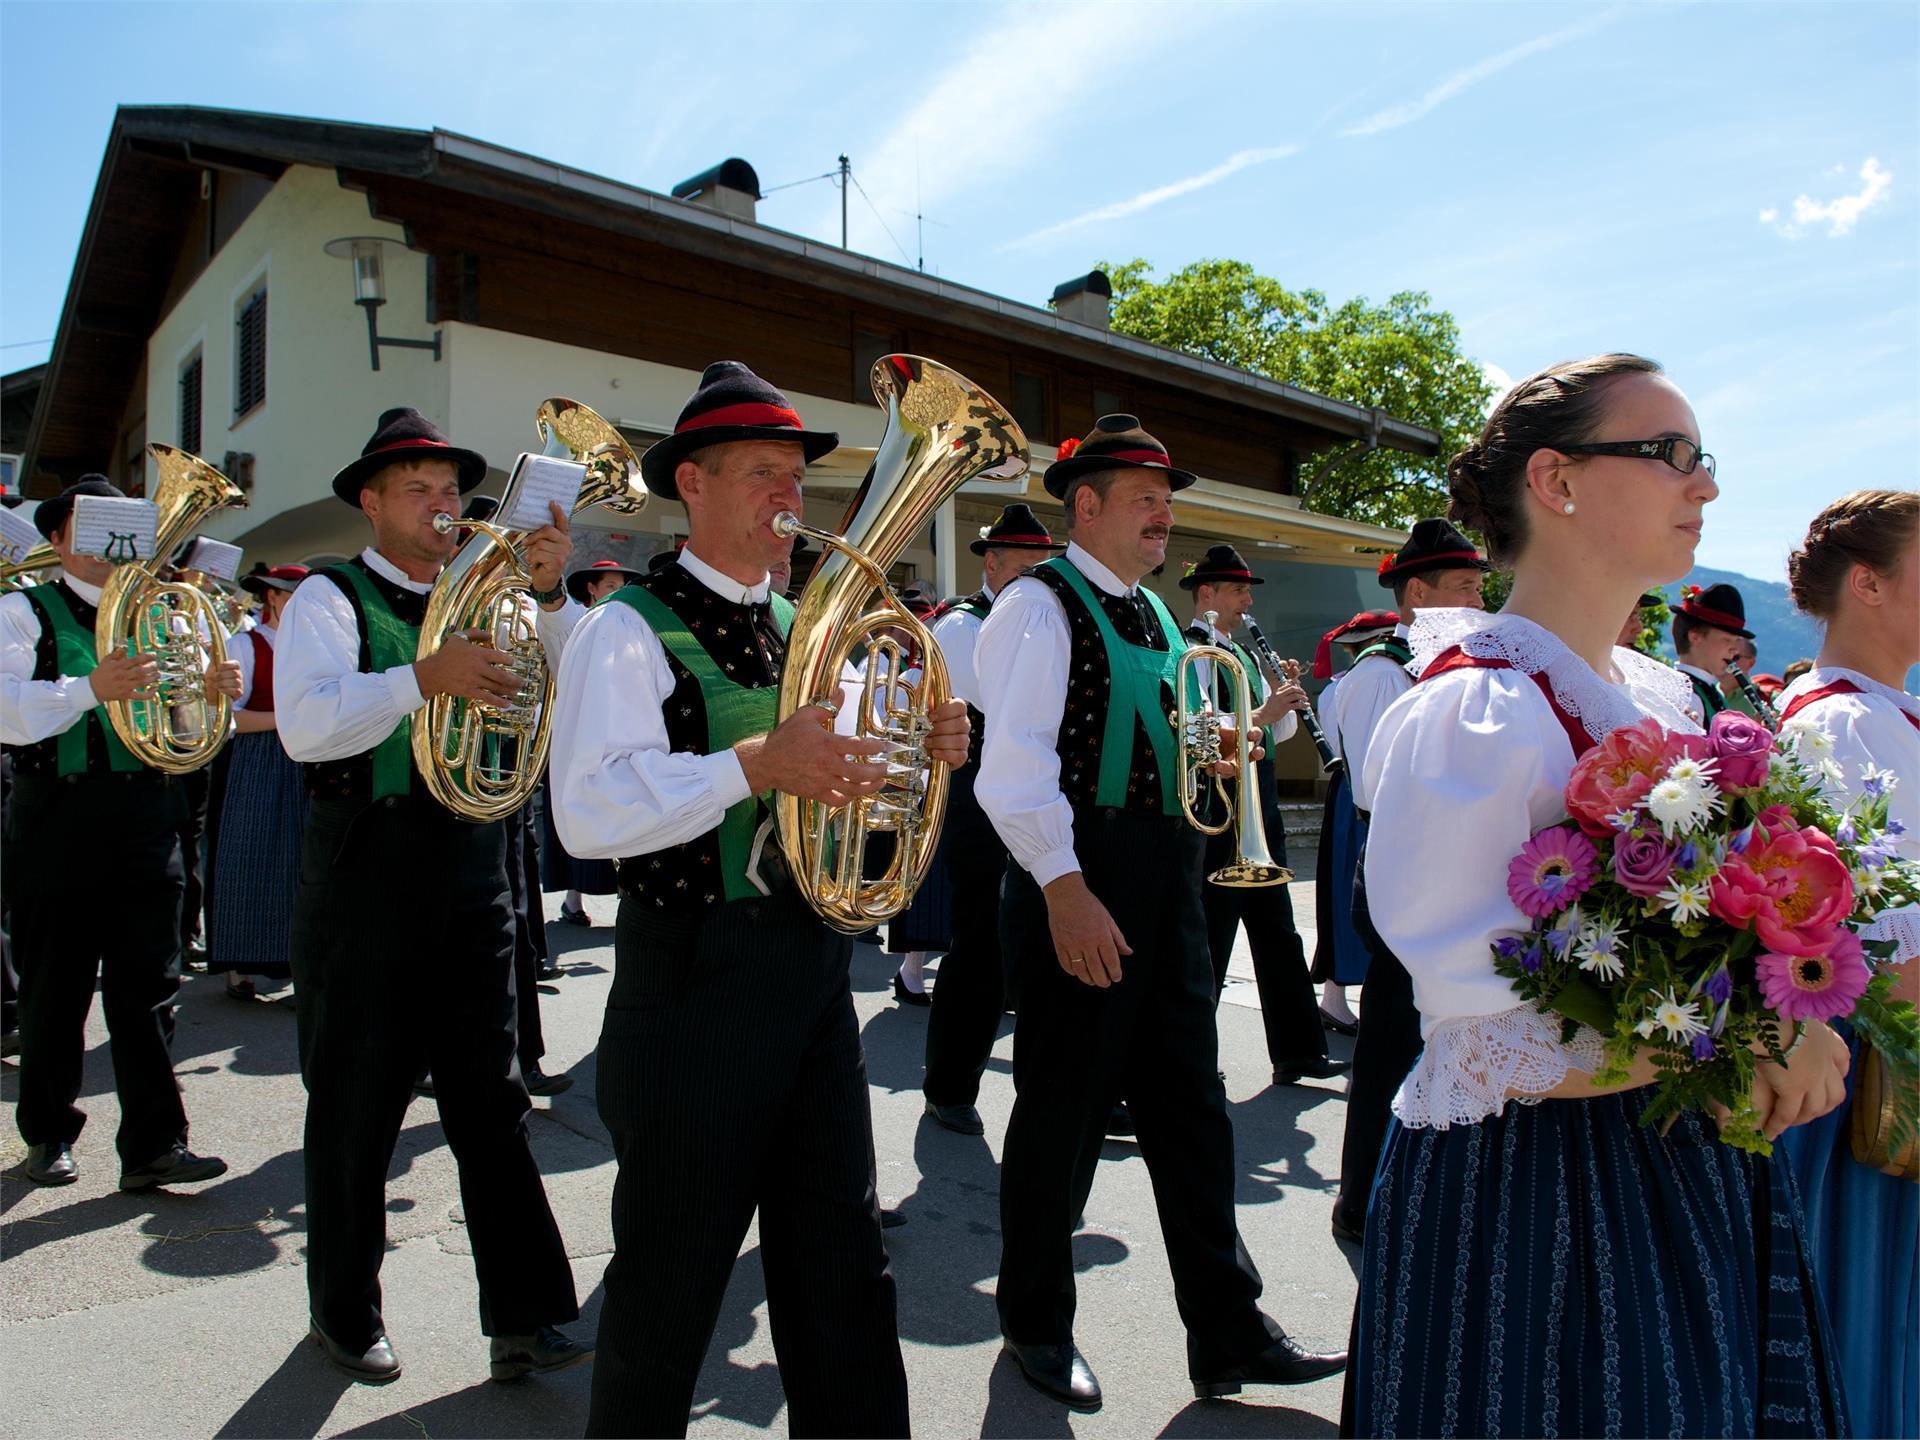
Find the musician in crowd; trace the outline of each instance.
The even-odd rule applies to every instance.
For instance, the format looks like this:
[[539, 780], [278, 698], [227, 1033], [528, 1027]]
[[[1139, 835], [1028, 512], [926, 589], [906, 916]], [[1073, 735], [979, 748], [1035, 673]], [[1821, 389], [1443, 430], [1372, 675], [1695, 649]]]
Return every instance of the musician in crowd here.
[[1328, 777], [1316, 863], [1316, 947], [1310, 978], [1321, 985], [1318, 1022], [1329, 1032], [1352, 1037], [1358, 1025], [1347, 998], [1347, 987], [1365, 982], [1369, 953], [1353, 925], [1354, 879], [1364, 847], [1365, 829], [1352, 801], [1352, 776], [1345, 758], [1336, 713], [1336, 685], [1349, 671], [1334, 674], [1332, 652], [1336, 643], [1346, 652], [1349, 665], [1377, 642], [1391, 637], [1400, 622], [1396, 611], [1362, 612], [1324, 634], [1315, 649], [1313, 675], [1326, 683], [1317, 703], [1322, 732], [1339, 763]]
[[307, 807], [306, 785], [298, 764], [286, 753], [277, 733], [274, 705], [274, 653], [280, 618], [308, 567], [292, 564], [258, 569], [239, 581], [245, 591], [260, 598], [261, 620], [231, 642], [230, 653], [241, 669], [241, 691], [234, 714], [236, 737], [226, 752], [230, 757], [215, 826], [208, 920], [211, 972], [224, 974], [227, 997], [248, 1003], [257, 998], [257, 980], [286, 980], [292, 975], [289, 953]]
[[[1727, 708], [1738, 710], [1755, 718], [1759, 718], [1758, 713], [1730, 666], [1727, 673], [1720, 679], [1720, 689]], [[1741, 638], [1732, 657], [1733, 663], [1752, 683], [1757, 663], [1757, 647], [1753, 638]]]
[[[607, 1267], [589, 1435], [680, 1435], [736, 1255], [755, 1212], [780, 1375], [794, 1434], [904, 1435], [909, 1424], [891, 1270], [881, 1239], [867, 1082], [848, 976], [852, 942], [816, 917], [767, 829], [775, 790], [831, 803], [877, 792], [879, 742], [851, 738], [860, 692], [843, 686], [836, 716], [809, 704], [775, 725], [793, 607], [769, 587], [772, 568], [791, 548], [771, 527], [782, 512], [801, 513], [805, 467], [837, 446], [835, 434], [807, 430], [784, 395], [736, 361], [709, 365], [669, 436], [646, 451], [641, 470], [653, 496], [685, 505], [690, 534], [684, 551], [590, 611], [570, 638], [559, 681], [551, 773], [559, 832], [573, 854], [618, 859], [621, 885], [612, 986], [598, 1052], [598, 1102], [619, 1163], [612, 1210], [615, 1255]], [[929, 749], [943, 763], [965, 762], [965, 706], [957, 701], [938, 711]]]
[[[184, 873], [180, 841], [187, 803], [180, 779], [145, 767], [112, 730], [104, 704], [152, 696], [159, 681], [158, 663], [149, 653], [96, 655], [95, 624], [111, 563], [75, 552], [72, 513], [79, 496], [120, 497], [123, 493], [102, 476], [89, 475], [39, 506], [33, 521], [60, 558], [61, 579], [0, 597], [0, 741], [13, 749], [14, 785], [6, 844], [6, 879], [19, 980], [20, 1082], [16, 1124], [28, 1148], [24, 1174], [37, 1185], [71, 1184], [79, 1173], [71, 1150], [87, 1119], [79, 1107], [87, 1016], [99, 984], [121, 1118], [116, 1140], [123, 1191], [196, 1183], [225, 1174], [225, 1162], [187, 1149], [188, 1124], [170, 1053], [182, 951], [181, 914]], [[206, 698], [232, 697], [240, 688], [239, 666], [207, 665]], [[99, 867], [84, 860], [111, 853], [106, 889]]]
[[[1336, 1237], [1358, 1243], [1363, 1238], [1368, 1195], [1388, 1126], [1392, 1098], [1421, 1052], [1420, 1021], [1407, 971], [1380, 940], [1368, 912], [1364, 871], [1364, 847], [1377, 841], [1369, 824], [1362, 843], [1363, 868], [1355, 877], [1353, 925], [1370, 952], [1358, 1026], [1343, 1138], [1340, 1181], [1330, 1224]], [[1407, 636], [1415, 614], [1425, 609], [1456, 608], [1483, 609], [1482, 580], [1489, 566], [1469, 539], [1444, 518], [1418, 520], [1399, 552], [1382, 560], [1377, 583], [1392, 590], [1399, 621], [1392, 636], [1363, 651], [1337, 688], [1332, 726], [1352, 778], [1364, 774], [1369, 745], [1385, 711], [1413, 685]]]
[[1027, 504], [1010, 504], [968, 547], [982, 562], [981, 588], [942, 607], [930, 631], [947, 664], [954, 695], [967, 703], [970, 726], [969, 766], [953, 773], [942, 845], [948, 863], [950, 947], [939, 965], [939, 985], [928, 1021], [923, 1089], [926, 1113], [945, 1128], [964, 1135], [984, 1135], [984, 1124], [976, 1107], [980, 1085], [1006, 1005], [999, 913], [1008, 853], [975, 795], [976, 770], [985, 724], [975, 658], [979, 634], [997, 595], [1044, 557], [1063, 549]]
[[794, 570], [799, 560], [808, 553], [810, 547], [804, 536], [794, 536], [789, 554], [776, 560], [770, 571], [770, 581], [773, 593], [781, 594], [791, 602], [797, 603], [798, 591], [793, 582]]
[[1624, 648], [1639, 649], [1642, 637], [1647, 628], [1646, 610], [1662, 603], [1663, 598], [1656, 590], [1641, 594], [1623, 622], [1615, 643]]
[[[283, 611], [275, 648], [276, 720], [286, 751], [303, 765], [310, 800], [292, 947], [302, 1075], [308, 1094], [305, 1140], [307, 1275], [314, 1338], [337, 1369], [366, 1384], [397, 1379], [402, 1365], [384, 1330], [379, 1275], [385, 1244], [385, 1179], [417, 1073], [431, 1070], [442, 1125], [459, 1169], [493, 1379], [505, 1380], [575, 1365], [592, 1352], [554, 1327], [578, 1317], [571, 1269], [527, 1140], [527, 1092], [517, 1065], [514, 942], [503, 822], [472, 823], [432, 798], [414, 767], [409, 735], [429, 697], [446, 694], [493, 706], [518, 693], [522, 682], [482, 632], [450, 636], [429, 656], [415, 660], [428, 598], [458, 539], [435, 528], [487, 474], [481, 455], [455, 446], [417, 410], [387, 410], [359, 456], [333, 476], [333, 493], [367, 517], [373, 542], [352, 560], [309, 576]], [[523, 540], [549, 664], [564, 641], [562, 570], [571, 546], [565, 512], [553, 505], [554, 522]]]
[[1745, 621], [1743, 597], [1737, 588], [1724, 582], [1705, 587], [1686, 586], [1680, 603], [1672, 613], [1671, 633], [1680, 672], [1690, 680], [1694, 694], [1692, 717], [1704, 726], [1729, 705], [1720, 684], [1730, 677], [1727, 666], [1740, 654], [1740, 641], [1754, 638]]
[[[1203, 884], [1201, 895], [1214, 974], [1215, 1004], [1223, 991], [1236, 936], [1243, 922], [1247, 932], [1274, 1085], [1297, 1085], [1302, 1079], [1332, 1079], [1347, 1070], [1347, 1062], [1330, 1059], [1287, 886], [1243, 887]], [[1273, 675], [1271, 687], [1253, 653], [1232, 638], [1243, 629], [1254, 605], [1254, 586], [1264, 583], [1231, 544], [1214, 544], [1177, 583], [1192, 594], [1194, 618], [1185, 636], [1196, 644], [1226, 648], [1242, 662], [1256, 709], [1251, 716], [1268, 750], [1292, 738], [1299, 728], [1298, 712], [1310, 705], [1305, 692], [1288, 675]], [[1285, 828], [1272, 763], [1257, 767], [1258, 798], [1271, 854], [1282, 867], [1286, 864]], [[1233, 714], [1236, 687], [1225, 668], [1199, 661], [1200, 682], [1221, 714]], [[1203, 854], [1203, 876], [1228, 864], [1236, 857], [1236, 826], [1206, 839]], [[1208, 823], [1220, 824], [1236, 813], [1243, 792], [1238, 779], [1225, 782], [1235, 811], [1223, 810], [1211, 786], [1206, 790]]]
[[[1091, 1186], [1112, 1104], [1124, 1093], [1152, 1179], [1187, 1341], [1188, 1369], [1198, 1395], [1236, 1394], [1245, 1384], [1298, 1384], [1340, 1371], [1345, 1356], [1307, 1353], [1259, 1309], [1262, 1281], [1239, 1238], [1234, 1210], [1233, 1139], [1217, 1062], [1213, 971], [1200, 892], [1203, 837], [1182, 818], [1171, 690], [1185, 643], [1177, 620], [1140, 580], [1165, 560], [1173, 492], [1195, 482], [1132, 415], [1109, 415], [1047, 470], [1044, 484], [1066, 509], [1068, 549], [1000, 593], [978, 638], [976, 668], [987, 724], [976, 797], [1010, 851], [1002, 918], [1018, 981], [1014, 1110], [1001, 1155], [1002, 1253], [996, 1300], [1006, 1348], [1032, 1385], [1077, 1410], [1098, 1408], [1102, 1388], [1074, 1341], [1075, 1293], [1071, 1239]], [[1222, 748], [1231, 755], [1240, 737], [1227, 729]]]

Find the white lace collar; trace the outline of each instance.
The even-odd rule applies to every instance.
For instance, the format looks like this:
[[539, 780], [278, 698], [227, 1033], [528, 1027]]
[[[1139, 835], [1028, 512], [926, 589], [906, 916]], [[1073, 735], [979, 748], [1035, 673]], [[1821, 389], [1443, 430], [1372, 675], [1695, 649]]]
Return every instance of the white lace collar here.
[[1790, 685], [1781, 698], [1783, 703], [1803, 693], [1843, 680], [1850, 682], [1862, 691], [1885, 699], [1908, 714], [1920, 716], [1920, 698], [1885, 684], [1858, 671], [1844, 667], [1816, 665], [1813, 669]]
[[1492, 614], [1469, 608], [1424, 609], [1417, 613], [1408, 638], [1414, 659], [1407, 669], [1418, 677], [1439, 654], [1456, 645], [1473, 657], [1503, 660], [1522, 673], [1547, 677], [1556, 703], [1598, 742], [1614, 730], [1652, 716], [1669, 730], [1699, 731], [1686, 709], [1692, 686], [1672, 668], [1626, 647], [1614, 647], [1612, 659], [1623, 680], [1618, 685], [1598, 674], [1549, 630], [1520, 615]]

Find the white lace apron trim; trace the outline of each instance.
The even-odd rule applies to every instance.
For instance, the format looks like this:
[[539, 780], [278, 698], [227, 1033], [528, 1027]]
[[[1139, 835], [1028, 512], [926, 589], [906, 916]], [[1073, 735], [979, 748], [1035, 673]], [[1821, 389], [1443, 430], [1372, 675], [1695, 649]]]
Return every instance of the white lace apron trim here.
[[1604, 1060], [1603, 1037], [1581, 1026], [1568, 1044], [1561, 1041], [1562, 1019], [1525, 1004], [1497, 1014], [1448, 1020], [1434, 1026], [1420, 1058], [1392, 1102], [1393, 1113], [1407, 1127], [1444, 1129], [1454, 1125], [1470, 1125], [1500, 1113], [1511, 1098], [1531, 1105], [1563, 1081], [1570, 1070], [1593, 1073]]

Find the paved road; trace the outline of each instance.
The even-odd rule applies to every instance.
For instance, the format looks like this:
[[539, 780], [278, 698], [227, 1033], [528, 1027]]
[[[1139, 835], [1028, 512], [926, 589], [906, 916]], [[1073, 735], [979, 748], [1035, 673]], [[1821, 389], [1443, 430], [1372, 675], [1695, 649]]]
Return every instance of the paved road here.
[[[587, 1370], [502, 1387], [488, 1382], [454, 1167], [431, 1103], [417, 1100], [407, 1115], [390, 1183], [385, 1315], [407, 1371], [396, 1385], [375, 1389], [345, 1384], [306, 1346], [300, 1136], [303, 1112], [289, 1004], [228, 1002], [217, 979], [199, 977], [184, 988], [176, 1057], [198, 1148], [224, 1155], [233, 1168], [221, 1182], [176, 1194], [119, 1195], [111, 1138], [117, 1118], [98, 1007], [89, 1025], [80, 1182], [56, 1191], [27, 1186], [15, 1168], [23, 1153], [11, 1116], [18, 1075], [8, 1063], [0, 1098], [0, 1374], [5, 1376], [4, 1436], [578, 1435], [585, 1419]], [[921, 1436], [1331, 1435], [1340, 1382], [1255, 1395], [1249, 1403], [1195, 1402], [1185, 1382], [1183, 1344], [1145, 1166], [1132, 1146], [1110, 1143], [1075, 1250], [1080, 1272], [1078, 1339], [1104, 1382], [1109, 1402], [1096, 1416], [1075, 1416], [1035, 1395], [999, 1354], [992, 1293], [998, 1251], [997, 1154], [1011, 1102], [1011, 1021], [1002, 1033], [981, 1102], [989, 1139], [963, 1139], [921, 1121], [918, 1090], [926, 1011], [895, 1006], [887, 989], [891, 965], [872, 947], [857, 949], [853, 975], [868, 1057], [883, 1203], [904, 1206], [911, 1223], [891, 1233], [915, 1426]], [[1309, 1343], [1344, 1344], [1357, 1255], [1333, 1242], [1326, 1227], [1344, 1110], [1340, 1085], [1272, 1090], [1244, 952], [1219, 1023], [1239, 1160], [1238, 1207], [1246, 1244], [1265, 1274], [1269, 1312]], [[551, 928], [566, 973], [542, 995], [550, 1065], [576, 1077], [570, 1093], [537, 1104], [531, 1135], [573, 1263], [588, 1335], [598, 1315], [614, 1166], [595, 1108], [593, 1051], [611, 968], [611, 898], [588, 902], [599, 929]], [[753, 1233], [749, 1233], [698, 1390], [695, 1435], [786, 1428]], [[1311, 886], [1298, 885], [1295, 909], [1311, 924]]]

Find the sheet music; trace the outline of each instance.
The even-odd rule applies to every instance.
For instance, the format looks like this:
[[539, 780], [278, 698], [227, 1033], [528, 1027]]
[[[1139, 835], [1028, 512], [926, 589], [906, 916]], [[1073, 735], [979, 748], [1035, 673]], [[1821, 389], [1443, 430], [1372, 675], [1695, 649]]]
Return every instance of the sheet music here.
[[513, 497], [511, 511], [497, 516], [496, 523], [510, 530], [533, 531], [552, 524], [549, 502], [560, 504], [563, 514], [571, 514], [588, 472], [585, 465], [553, 457], [522, 454], [517, 462], [508, 488]]
[[180, 562], [181, 569], [196, 570], [226, 581], [236, 581], [243, 554], [242, 547], [207, 537], [195, 537], [188, 544]]
[[152, 560], [155, 550], [158, 515], [157, 507], [151, 500], [83, 495], [75, 499], [72, 513], [73, 549], [75, 553], [120, 563]]
[[13, 563], [23, 558], [25, 554], [43, 542], [43, 538], [35, 526], [16, 510], [0, 508], [0, 563]]

